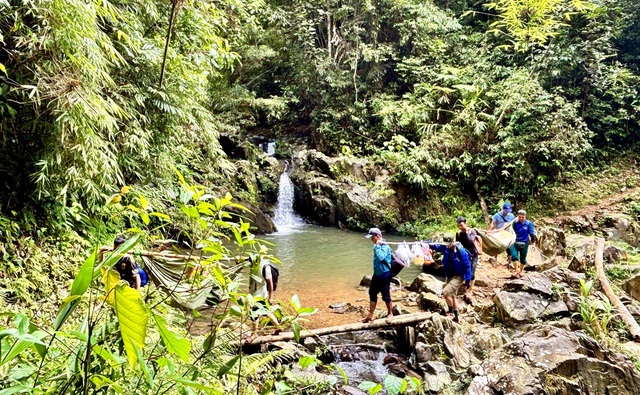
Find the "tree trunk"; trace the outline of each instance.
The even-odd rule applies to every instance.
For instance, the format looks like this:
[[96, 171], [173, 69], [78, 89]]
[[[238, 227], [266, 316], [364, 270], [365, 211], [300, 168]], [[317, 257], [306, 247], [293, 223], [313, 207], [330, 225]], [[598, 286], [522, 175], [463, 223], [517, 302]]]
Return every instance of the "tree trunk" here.
[[483, 215], [486, 224], [489, 225], [491, 224], [491, 217], [485, 200], [481, 192], [478, 184], [477, 181], [473, 184], [479, 199], [480, 205]]
[[628, 327], [634, 341], [640, 342], [640, 326], [629, 312], [625, 305], [620, 300], [614, 292], [611, 287], [606, 276], [603, 265], [604, 239], [599, 237], [595, 239], [596, 246], [595, 257], [595, 265], [599, 281], [604, 292], [616, 308], [621, 317]]
[[[300, 331], [300, 339], [315, 336], [319, 336], [337, 333], [341, 333], [362, 330], [399, 326], [421, 322], [432, 316], [434, 313], [427, 312], [423, 313], [417, 313], [397, 316], [389, 323], [384, 319], [380, 319], [367, 323], [355, 323], [317, 329]], [[244, 342], [243, 345], [257, 345], [281, 341], [290, 341], [295, 339], [293, 332], [286, 332], [276, 335], [260, 336], [248, 342]]]
[[166, 63], [170, 41], [177, 12], [179, 4], [177, 3], [181, 0], [173, 0], [168, 29], [166, 37], [165, 45], [160, 75], [159, 82], [159, 88], [162, 88], [164, 78]]

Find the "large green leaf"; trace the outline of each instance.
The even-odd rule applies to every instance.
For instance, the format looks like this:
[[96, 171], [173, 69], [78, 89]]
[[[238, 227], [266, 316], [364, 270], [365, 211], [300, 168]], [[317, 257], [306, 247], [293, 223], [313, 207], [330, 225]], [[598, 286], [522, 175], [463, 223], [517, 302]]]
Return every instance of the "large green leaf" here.
[[191, 347], [191, 342], [185, 338], [180, 338], [167, 329], [167, 324], [165, 319], [161, 316], [154, 314], [152, 316], [157, 326], [164, 345], [168, 352], [176, 355], [184, 361], [188, 363]]
[[31, 389], [29, 387], [22, 385], [18, 385], [20, 386], [16, 386], [0, 390], [0, 395], [11, 395], [21, 393], [30, 392]]
[[71, 289], [70, 297], [66, 298], [62, 305], [60, 307], [54, 323], [54, 330], [59, 330], [66, 320], [69, 315], [73, 312], [78, 305], [81, 299], [81, 297], [88, 289], [93, 279], [93, 270], [98, 252], [96, 248], [84, 263], [73, 282]]
[[0, 366], [8, 362], [10, 362], [19, 354], [23, 351], [35, 344], [46, 345], [42, 340], [47, 334], [46, 332], [37, 330], [32, 333], [12, 333], [8, 335], [16, 339], [11, 346], [4, 355], [1, 355]]
[[136, 347], [140, 350], [144, 348], [148, 321], [148, 313], [144, 305], [141, 294], [137, 291], [131, 288], [126, 284], [120, 284], [115, 287], [114, 298], [115, 302], [114, 304], [125, 349], [128, 361], [131, 368], [135, 367], [138, 357]]
[[405, 380], [401, 378], [392, 375], [388, 375], [385, 379], [384, 386], [386, 390], [389, 395], [397, 395], [406, 390], [407, 384]]

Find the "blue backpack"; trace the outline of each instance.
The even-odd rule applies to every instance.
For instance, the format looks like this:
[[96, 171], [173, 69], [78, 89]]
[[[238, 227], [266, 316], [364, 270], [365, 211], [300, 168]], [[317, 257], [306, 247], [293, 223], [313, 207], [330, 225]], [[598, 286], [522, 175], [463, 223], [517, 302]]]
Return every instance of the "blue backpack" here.
[[138, 273], [140, 277], [141, 285], [142, 288], [148, 284], [148, 275], [145, 270], [141, 267], [138, 268]]

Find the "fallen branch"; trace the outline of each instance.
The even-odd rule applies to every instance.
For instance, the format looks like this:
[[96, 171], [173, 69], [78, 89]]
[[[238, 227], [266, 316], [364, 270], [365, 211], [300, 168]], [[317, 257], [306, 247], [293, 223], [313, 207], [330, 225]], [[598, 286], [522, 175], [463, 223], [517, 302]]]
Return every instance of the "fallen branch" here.
[[[418, 313], [397, 316], [389, 323], [384, 319], [380, 319], [367, 323], [355, 323], [337, 326], [322, 328], [311, 330], [304, 330], [300, 332], [300, 339], [308, 337], [364, 330], [405, 325], [420, 322], [425, 320], [434, 314], [430, 312]], [[290, 341], [295, 339], [293, 332], [284, 332], [277, 335], [260, 336], [255, 338], [250, 341], [242, 343], [246, 346], [251, 345], [257, 345], [281, 341]]]
[[604, 243], [604, 239], [599, 237], [595, 239], [596, 246], [595, 257], [595, 266], [599, 281], [604, 292], [609, 299], [616, 308], [621, 317], [628, 327], [634, 341], [640, 342], [640, 326], [629, 312], [625, 305], [619, 299], [612, 289], [604, 271], [603, 263]]

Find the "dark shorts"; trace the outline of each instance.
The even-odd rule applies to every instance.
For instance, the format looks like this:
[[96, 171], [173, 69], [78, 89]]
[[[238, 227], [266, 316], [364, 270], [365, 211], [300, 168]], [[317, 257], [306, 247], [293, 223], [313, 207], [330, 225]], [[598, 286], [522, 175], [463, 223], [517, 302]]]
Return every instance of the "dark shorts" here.
[[391, 301], [390, 291], [390, 287], [391, 279], [392, 278], [391, 273], [387, 272], [382, 276], [373, 275], [371, 283], [369, 290], [370, 302], [377, 302], [377, 296], [380, 292], [383, 301], [387, 303]]
[[470, 256], [471, 270], [471, 275], [472, 273], [471, 280], [475, 280], [475, 275], [478, 263], [478, 255], [476, 254], [477, 255]]
[[529, 242], [516, 242], [510, 247], [510, 251], [512, 256], [512, 261], [516, 262], [519, 261], [523, 265], [527, 265], [527, 257], [529, 246]]

